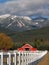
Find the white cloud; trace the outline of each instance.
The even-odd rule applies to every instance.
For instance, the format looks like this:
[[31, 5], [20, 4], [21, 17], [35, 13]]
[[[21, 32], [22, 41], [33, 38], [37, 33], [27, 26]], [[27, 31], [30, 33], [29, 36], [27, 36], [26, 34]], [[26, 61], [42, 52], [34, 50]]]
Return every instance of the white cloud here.
[[44, 7], [48, 5], [49, 7], [49, 0], [10, 0], [12, 1], [8, 1], [6, 2], [1, 4], [0, 2], [0, 14], [7, 14], [7, 13], [19, 15], [29, 15], [38, 14], [45, 15], [49, 15], [49, 9], [46, 7]]

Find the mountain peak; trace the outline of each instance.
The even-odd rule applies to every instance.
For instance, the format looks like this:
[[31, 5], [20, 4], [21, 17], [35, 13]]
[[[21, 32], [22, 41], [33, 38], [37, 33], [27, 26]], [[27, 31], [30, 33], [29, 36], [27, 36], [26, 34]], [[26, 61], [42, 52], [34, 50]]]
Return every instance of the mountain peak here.
[[11, 16], [10, 14], [3, 14], [5, 15], [0, 15], [0, 18], [5, 18]]
[[10, 16], [11, 16], [11, 19], [17, 18], [15, 17], [22, 18], [28, 20], [32, 20], [30, 17], [26, 16], [19, 16], [8, 14], [3, 14], [5, 15], [0, 15], [0, 18], [6, 18]]

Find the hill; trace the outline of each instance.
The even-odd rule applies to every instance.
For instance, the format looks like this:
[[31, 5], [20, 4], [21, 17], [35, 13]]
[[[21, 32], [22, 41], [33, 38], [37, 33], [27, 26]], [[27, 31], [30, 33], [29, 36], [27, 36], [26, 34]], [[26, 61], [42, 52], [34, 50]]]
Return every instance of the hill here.
[[13, 48], [16, 48], [17, 50], [17, 48], [22, 46], [26, 43], [28, 43], [32, 45], [33, 47], [37, 47], [35, 48], [42, 50], [40, 49], [44, 50], [47, 49], [45, 50], [49, 50], [49, 27], [43, 27], [45, 28], [38, 29], [34, 30], [36, 29], [32, 30], [31, 30], [20, 32], [13, 32], [12, 30], [4, 29], [4, 32], [3, 30], [1, 31], [0, 32], [2, 32], [6, 34], [12, 38], [14, 42], [15, 43], [16, 43], [15, 47]]
[[[36, 49], [45, 50], [49, 50], [49, 27], [45, 27], [43, 28], [34, 30], [30, 30], [22, 32], [18, 32], [16, 34], [16, 32], [8, 35], [12, 37], [11, 38], [15, 41], [14, 42], [18, 43], [16, 44], [17, 48], [22, 46], [23, 44], [28, 43], [32, 45], [32, 46], [38, 48]], [[18, 45], [18, 46], [17, 47], [17, 45]]]
[[30, 30], [22, 32], [13, 32], [11, 34], [11, 32], [7, 34], [12, 37], [13, 40], [18, 42], [18, 41], [22, 42], [20, 41], [33, 41], [34, 39], [38, 39], [49, 40], [49, 27], [45, 27], [43, 28], [34, 30]]

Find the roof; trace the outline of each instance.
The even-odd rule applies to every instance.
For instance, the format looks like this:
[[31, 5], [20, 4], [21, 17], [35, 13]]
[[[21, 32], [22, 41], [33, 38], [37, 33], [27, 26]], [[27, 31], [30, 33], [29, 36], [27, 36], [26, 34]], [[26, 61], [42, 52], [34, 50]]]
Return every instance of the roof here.
[[22, 48], [34, 48], [29, 44], [24, 44], [26, 45], [22, 46]]

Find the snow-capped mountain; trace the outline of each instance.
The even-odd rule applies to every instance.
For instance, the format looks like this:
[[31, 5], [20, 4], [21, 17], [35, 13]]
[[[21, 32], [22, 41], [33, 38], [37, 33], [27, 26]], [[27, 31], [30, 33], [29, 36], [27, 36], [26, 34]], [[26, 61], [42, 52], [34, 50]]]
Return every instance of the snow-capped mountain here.
[[49, 25], [49, 19], [40, 18], [32, 19], [30, 17], [24, 16], [19, 16], [8, 14], [4, 14], [6, 15], [1, 15], [0, 18], [0, 27], [8, 29], [15, 31], [23, 31], [27, 30], [40, 28], [45, 26]]
[[6, 15], [1, 15], [0, 18], [6, 18], [10, 16], [10, 14], [4, 14]]

